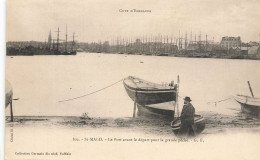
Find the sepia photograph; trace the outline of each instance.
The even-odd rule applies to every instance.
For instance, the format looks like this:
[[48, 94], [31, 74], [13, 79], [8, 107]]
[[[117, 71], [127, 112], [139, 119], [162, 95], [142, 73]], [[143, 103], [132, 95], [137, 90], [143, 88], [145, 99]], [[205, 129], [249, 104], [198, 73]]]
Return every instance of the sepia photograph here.
[[5, 114], [4, 156], [5, 160], [50, 160], [111, 159], [115, 160], [174, 159], [208, 160], [245, 159], [255, 160], [260, 158], [260, 20], [260, 0], [161, 0], [74, 0], [6, 0], [6, 24], [4, 54], [5, 60], [5, 77], [2, 78], [5, 84], [4, 110]]

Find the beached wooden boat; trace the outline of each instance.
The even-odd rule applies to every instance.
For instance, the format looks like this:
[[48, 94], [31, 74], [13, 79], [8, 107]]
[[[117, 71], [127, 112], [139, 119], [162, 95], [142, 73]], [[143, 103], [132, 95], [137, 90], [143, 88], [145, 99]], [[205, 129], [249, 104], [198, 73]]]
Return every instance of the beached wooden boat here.
[[165, 102], [174, 101], [176, 100], [176, 87], [170, 86], [165, 86], [158, 84], [146, 81], [136, 77], [130, 76], [123, 80], [123, 83], [127, 93], [131, 99], [140, 105], [145, 105], [161, 103]]
[[5, 88], [5, 108], [11, 103], [13, 94], [13, 90], [11, 85], [6, 79]]
[[[202, 132], [205, 128], [205, 119], [200, 115], [195, 115], [194, 117], [194, 121], [196, 129], [196, 134], [198, 134]], [[171, 126], [174, 133], [177, 134], [178, 134], [181, 124], [181, 122], [180, 118], [179, 118], [175, 119], [175, 120], [171, 122]]]
[[5, 108], [7, 108], [10, 103], [10, 110], [11, 120], [13, 123], [13, 110], [12, 106], [13, 96], [13, 90], [11, 85], [6, 79], [5, 88]]
[[150, 116], [148, 115], [156, 116], [162, 116], [170, 118], [172, 120], [174, 116], [175, 111], [174, 110], [175, 101], [172, 101], [168, 102], [160, 103], [156, 104], [144, 105], [137, 104], [138, 112], [139, 116], [140, 115]]
[[237, 95], [233, 98], [241, 105], [241, 110], [242, 112], [250, 114], [255, 116], [260, 117], [260, 98], [258, 98], [242, 95]]

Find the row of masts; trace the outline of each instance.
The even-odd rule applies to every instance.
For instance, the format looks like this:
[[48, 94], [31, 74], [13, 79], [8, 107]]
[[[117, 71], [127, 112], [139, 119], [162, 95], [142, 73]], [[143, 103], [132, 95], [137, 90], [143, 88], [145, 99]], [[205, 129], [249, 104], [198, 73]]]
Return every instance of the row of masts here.
[[214, 38], [213, 36], [211, 40], [208, 40], [208, 36], [206, 33], [205, 38], [206, 39], [202, 40], [201, 32], [198, 36], [198, 39], [196, 33], [193, 39], [192, 31], [188, 40], [187, 31], [184, 37], [179, 33], [179, 35], [175, 37], [176, 36], [161, 35], [159, 34], [155, 36], [143, 36], [135, 38], [125, 38], [119, 37], [113, 38], [109, 41], [106, 41], [102, 43], [102, 41], [90, 43], [90, 48], [91, 50], [100, 52], [104, 51], [104, 48], [108, 48], [109, 47], [110, 52], [141, 52], [160, 53], [164, 52], [165, 53], [172, 53], [177, 51], [175, 50], [185, 50], [187, 49], [189, 45], [207, 46], [210, 43], [216, 43], [214, 42]]
[[[205, 38], [203, 41], [201, 33], [198, 35], [198, 39], [196, 33], [193, 40], [192, 30], [190, 36], [189, 40], [186, 31], [184, 38], [179, 31], [179, 36], [171, 36], [165, 35], [149, 36], [145, 36], [137, 37], [136, 40], [138, 40], [142, 43], [156, 43], [169, 44], [173, 44], [177, 46], [178, 46], [179, 49], [183, 49], [187, 48], [188, 44], [205, 44], [214, 43], [214, 38], [213, 36], [211, 40], [208, 40], [208, 36], [209, 35], [205, 34]], [[116, 40], [114, 39], [111, 40], [111, 45], [125, 45], [133, 43], [132, 38], [125, 38], [117, 37]], [[101, 42], [100, 40], [99, 42]]]
[[[51, 31], [50, 31], [49, 36], [49, 40], [48, 41], [50, 50], [52, 48], [54, 50], [59, 51], [60, 45], [60, 41], [64, 41], [65, 40], [60, 39], [60, 32], [61, 32], [59, 28], [59, 26], [57, 32], [56, 30], [57, 34], [57, 39], [52, 39], [51, 38]], [[65, 44], [64, 48], [65, 52], [68, 52], [68, 39], [67, 28], [67, 24], [66, 27], [65, 42]], [[73, 31], [71, 46], [71, 51], [74, 51], [75, 49], [75, 34]], [[51, 40], [52, 40], [52, 44], [51, 45]]]

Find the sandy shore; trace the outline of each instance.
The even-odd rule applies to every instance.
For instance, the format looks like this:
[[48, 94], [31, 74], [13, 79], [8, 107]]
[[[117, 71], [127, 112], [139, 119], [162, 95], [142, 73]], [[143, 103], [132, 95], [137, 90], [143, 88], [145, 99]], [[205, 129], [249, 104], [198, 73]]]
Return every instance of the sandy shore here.
[[[132, 132], [140, 132], [145, 134], [156, 135], [164, 135], [168, 136], [170, 135], [174, 135], [171, 129], [170, 125], [171, 119], [164, 118], [158, 117], [149, 117], [139, 116], [135, 118], [130, 117], [120, 118], [104, 118], [98, 117], [94, 118], [88, 117], [83, 118], [81, 117], [53, 117], [43, 116], [39, 117], [29, 116], [19, 116], [14, 118], [14, 122], [10, 122], [10, 117], [7, 117], [6, 125], [18, 126], [32, 126], [36, 127], [40, 125], [49, 126], [58, 126], [74, 128], [90, 128], [94, 129], [97, 128], [101, 128], [105, 130], [115, 129], [120, 130], [123, 132], [131, 131]], [[260, 121], [257, 119], [241, 113], [238, 113], [234, 115], [225, 115], [217, 113], [209, 112], [202, 112], [198, 114], [203, 116], [205, 119], [206, 126], [204, 131], [201, 133], [202, 135], [213, 134], [221, 134], [233, 129], [245, 129], [249, 131], [260, 131]]]
[[[149, 159], [172, 159], [174, 154], [174, 159], [244, 159], [249, 156], [252, 159], [259, 159], [259, 141], [260, 121], [252, 117], [248, 117], [239, 113], [235, 115], [225, 115], [214, 112], [201, 112], [200, 114], [205, 117], [206, 129], [197, 137], [191, 137], [188, 139], [182, 139], [175, 136], [171, 129], [170, 124], [171, 120], [156, 117], [145, 117], [139, 116], [135, 118], [130, 117], [120, 118], [111, 118], [91, 117], [83, 119], [79, 117], [21, 117], [15, 117], [13, 122], [6, 121], [6, 147], [8, 159], [39, 159], [39, 156], [29, 155], [17, 156], [16, 152], [50, 152], [68, 152], [72, 154], [68, 156], [42, 156], [41, 159], [83, 159], [94, 159], [122, 159], [140, 159], [140, 153], [149, 153]], [[185, 150], [189, 150], [189, 154], [183, 154]], [[122, 155], [116, 158], [115, 155]], [[123, 141], [126, 139], [130, 141]]]

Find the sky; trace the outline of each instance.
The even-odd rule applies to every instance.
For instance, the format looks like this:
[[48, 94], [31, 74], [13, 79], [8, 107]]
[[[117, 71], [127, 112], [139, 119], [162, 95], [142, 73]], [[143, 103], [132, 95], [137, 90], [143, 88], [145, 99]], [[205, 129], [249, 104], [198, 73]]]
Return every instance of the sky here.
[[[213, 39], [218, 42], [224, 36], [240, 36], [243, 42], [252, 41], [260, 41], [260, 11], [259, 13], [260, 4], [260, 0], [165, 0], [86, 0], [82, 1], [76, 0], [8, 0], [6, 10], [7, 10], [6, 23], [7, 32], [6, 37], [7, 41], [28, 41], [32, 40], [39, 41], [47, 41], [50, 29], [53, 37], [56, 38], [58, 26], [61, 29], [60, 38], [65, 40], [66, 23], [68, 28], [69, 41], [72, 37], [72, 33], [75, 32], [77, 41], [84, 42], [102, 41], [116, 39], [117, 37], [124, 38], [130, 38], [135, 39], [136, 37], [165, 35], [176, 37], [180, 34], [184, 38], [186, 31], [189, 38], [192, 30], [193, 39], [201, 33], [202, 39], [205, 39], [207, 33], [209, 40]], [[147, 10], [152, 10], [149, 12], [130, 12], [132, 9]], [[120, 9], [129, 11], [129, 12], [119, 12]]]

